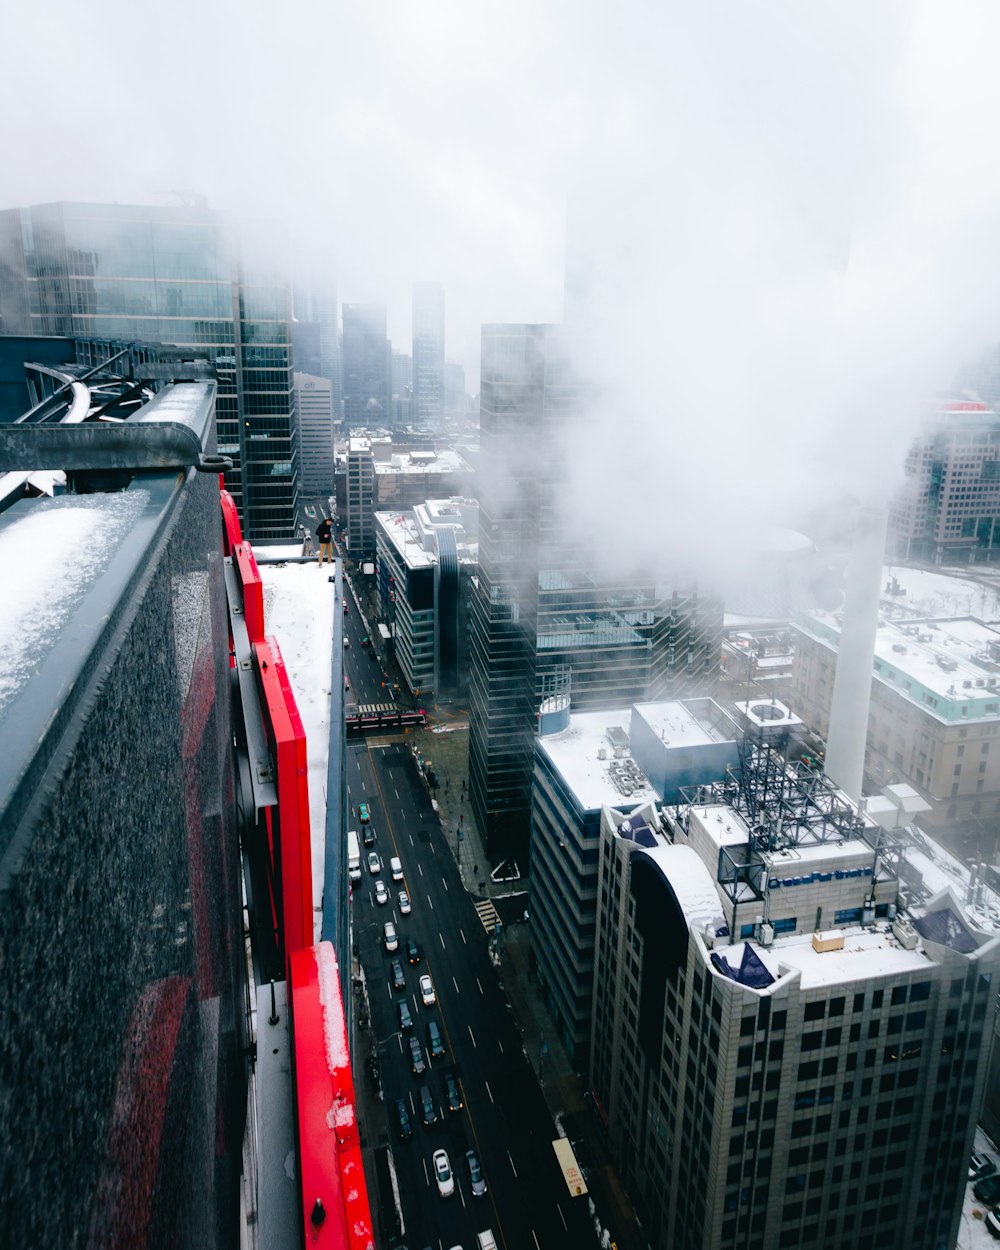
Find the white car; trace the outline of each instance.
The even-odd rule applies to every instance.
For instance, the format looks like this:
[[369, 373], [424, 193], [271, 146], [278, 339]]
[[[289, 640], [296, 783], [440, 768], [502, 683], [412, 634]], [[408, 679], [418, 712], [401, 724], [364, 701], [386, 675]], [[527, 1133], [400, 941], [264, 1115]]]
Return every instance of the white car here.
[[432, 1158], [433, 1169], [440, 1197], [453, 1196], [455, 1184], [446, 1150], [440, 1149], [433, 1153]]
[[401, 914], [410, 914], [412, 910], [411, 904], [407, 892], [404, 890], [398, 892], [398, 903]]
[[391, 953], [398, 949], [398, 938], [394, 924], [391, 922], [384, 923], [384, 942], [386, 951]]
[[397, 857], [390, 858], [390, 865], [391, 875], [393, 880], [402, 880], [404, 875], [400, 859]]
[[422, 974], [419, 979], [420, 992], [424, 1006], [434, 1005], [436, 1001], [436, 996], [431, 977], [427, 974]]
[[367, 858], [368, 867], [370, 874], [375, 875], [381, 872], [382, 865], [378, 853], [374, 851], [370, 851]]
[[380, 879], [376, 881], [375, 890], [375, 900], [377, 904], [383, 905], [389, 903], [389, 892], [384, 882]]

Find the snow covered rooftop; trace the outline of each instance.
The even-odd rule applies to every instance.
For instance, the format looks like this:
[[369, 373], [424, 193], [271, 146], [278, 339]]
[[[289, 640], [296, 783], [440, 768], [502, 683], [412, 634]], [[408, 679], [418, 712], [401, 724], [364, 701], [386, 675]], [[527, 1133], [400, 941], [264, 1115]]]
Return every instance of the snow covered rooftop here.
[[703, 929], [706, 924], [714, 924], [724, 918], [723, 905], [711, 874], [696, 852], [688, 846], [665, 844], [641, 852], [655, 862], [668, 881], [683, 911], [690, 928]]
[[[908, 951], [894, 938], [888, 923], [868, 928], [857, 926], [836, 930], [844, 936], [844, 947], [838, 950], [817, 951], [813, 944], [813, 933], [798, 934], [776, 940], [772, 946], [765, 947], [753, 942], [753, 950], [778, 982], [791, 970], [799, 971], [802, 990], [823, 985], [827, 986], [918, 971], [929, 968], [933, 962], [921, 947]], [[746, 943], [739, 942], [717, 952], [732, 968], [739, 968]]]
[[633, 705], [632, 715], [642, 717], [660, 740], [668, 747], [699, 746], [726, 740], [706, 722], [701, 721], [682, 701], [666, 702], [648, 702]]
[[[571, 715], [569, 726], [560, 732], [537, 738], [537, 750], [546, 756], [572, 792], [582, 811], [596, 811], [607, 805], [620, 809], [623, 799], [636, 804], [656, 800], [657, 794], [633, 761], [629, 760], [637, 784], [627, 796], [612, 779], [612, 768], [626, 761], [615, 759], [607, 736], [610, 729], [623, 727], [623, 718], [628, 715], [622, 708], [610, 711], [575, 713]], [[602, 750], [606, 758], [599, 758]]]
[[395, 452], [389, 459], [376, 461], [375, 470], [377, 475], [402, 474], [437, 474], [470, 472], [470, 466], [458, 453], [450, 449], [442, 449], [435, 452], [423, 450], [410, 452], [404, 451]]

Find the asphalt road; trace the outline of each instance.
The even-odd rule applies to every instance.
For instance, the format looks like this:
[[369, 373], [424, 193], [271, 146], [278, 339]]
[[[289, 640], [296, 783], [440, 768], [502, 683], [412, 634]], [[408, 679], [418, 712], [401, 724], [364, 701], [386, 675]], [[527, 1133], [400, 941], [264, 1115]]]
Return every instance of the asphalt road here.
[[[462, 883], [407, 743], [378, 737], [349, 744], [347, 768], [352, 827], [357, 827], [357, 803], [368, 802], [382, 868], [377, 878], [365, 869], [352, 897], [354, 934], [367, 984], [373, 1043], [379, 1054], [390, 1145], [399, 1186], [407, 1247], [475, 1250], [475, 1232], [489, 1227], [504, 1250], [575, 1250], [592, 1243], [593, 1231], [579, 1202], [571, 1202], [550, 1144], [557, 1134], [522, 1045], [518, 1029], [488, 955], [488, 936]], [[447, 1150], [457, 1183], [453, 1197], [440, 1198], [432, 1172], [431, 1155], [438, 1147]], [[469, 1148], [479, 1154], [488, 1188], [484, 1197], [472, 1197], [464, 1155]], [[414, 1134], [403, 1142], [396, 1133], [393, 1103], [398, 1096], [407, 1099]], [[427, 1053], [427, 1021], [437, 1020], [448, 1053], [434, 1060]], [[416, 1093], [426, 1083], [438, 1109], [436, 1123], [425, 1127]], [[465, 1106], [459, 1111], [447, 1110], [444, 1077], [450, 1070], [457, 1078]], [[418, 1078], [410, 1070], [409, 1036], [419, 1038], [429, 1070]], [[376, 669], [359, 648], [352, 653], [351, 681], [366, 689], [364, 664]], [[423, 971], [431, 975], [438, 1000], [433, 1007], [422, 1004], [417, 981]], [[398, 952], [385, 951], [382, 926], [391, 919], [401, 939]], [[390, 959], [400, 957], [406, 977], [405, 991], [392, 990]], [[412, 1032], [401, 1032], [397, 1004], [405, 996], [413, 1022]], [[412, 937], [423, 949], [421, 964], [409, 965], [405, 943]], [[378, 878], [390, 888], [390, 902], [378, 906], [373, 889]], [[412, 914], [401, 915], [396, 894], [404, 885], [411, 898]], [[390, 880], [389, 859], [400, 857], [406, 881]], [[373, 1208], [393, 1201], [390, 1194], [373, 1194]]]

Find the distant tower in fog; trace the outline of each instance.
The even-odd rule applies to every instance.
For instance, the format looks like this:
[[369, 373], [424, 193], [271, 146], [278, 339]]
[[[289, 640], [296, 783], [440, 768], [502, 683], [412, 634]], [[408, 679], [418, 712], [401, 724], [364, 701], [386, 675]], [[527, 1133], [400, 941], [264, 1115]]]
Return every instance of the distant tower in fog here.
[[439, 425], [444, 412], [445, 338], [445, 299], [443, 285], [433, 282], [417, 282], [413, 287], [412, 320], [412, 354], [413, 416], [419, 424]]
[[386, 308], [384, 304], [343, 304], [343, 390], [344, 422], [346, 427], [387, 427], [392, 423], [390, 361], [390, 349], [386, 333]]

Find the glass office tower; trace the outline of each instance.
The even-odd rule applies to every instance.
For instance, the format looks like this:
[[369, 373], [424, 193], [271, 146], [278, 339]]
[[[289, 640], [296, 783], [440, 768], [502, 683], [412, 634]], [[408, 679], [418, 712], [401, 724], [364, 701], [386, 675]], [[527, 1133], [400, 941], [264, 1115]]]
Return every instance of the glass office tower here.
[[204, 352], [218, 369], [218, 440], [220, 452], [234, 460], [225, 482], [240, 508], [245, 535], [254, 542], [294, 535], [297, 509], [297, 464], [289, 289], [285, 281], [244, 268], [233, 246], [223, 216], [200, 205], [161, 207], [73, 203], [56, 203], [0, 212], [0, 332], [156, 342]]

